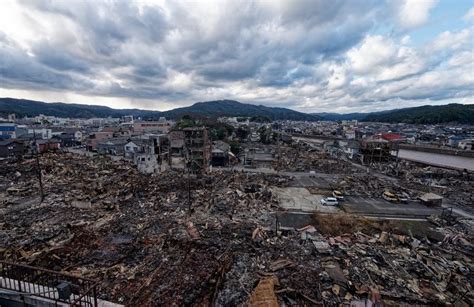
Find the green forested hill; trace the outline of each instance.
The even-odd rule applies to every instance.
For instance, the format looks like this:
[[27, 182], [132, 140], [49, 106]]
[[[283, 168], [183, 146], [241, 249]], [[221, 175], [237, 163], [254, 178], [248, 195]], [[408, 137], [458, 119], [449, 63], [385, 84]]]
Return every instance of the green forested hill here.
[[158, 118], [162, 116], [172, 119], [178, 119], [185, 115], [192, 115], [204, 117], [233, 116], [264, 116], [274, 120], [306, 120], [310, 121], [319, 120], [318, 116], [303, 113], [284, 108], [269, 107], [258, 105], [246, 104], [230, 100], [225, 100], [202, 102], [196, 103], [188, 107], [178, 108], [164, 112], [135, 109], [113, 109], [108, 107], [91, 105], [58, 103], [48, 103], [37, 101], [8, 98], [0, 98], [0, 114], [6, 115], [12, 113], [14, 113], [21, 117], [26, 116], [36, 116], [40, 114], [51, 116], [77, 118], [108, 117], [120, 117], [126, 115], [131, 115], [148, 119]]
[[447, 104], [449, 105], [433, 106], [424, 106], [394, 110], [389, 112], [368, 114], [364, 120], [366, 121], [379, 122], [389, 122], [394, 123], [398, 122], [402, 123], [421, 124], [435, 124], [453, 122], [464, 124], [474, 124], [474, 104], [470, 105], [456, 104]]

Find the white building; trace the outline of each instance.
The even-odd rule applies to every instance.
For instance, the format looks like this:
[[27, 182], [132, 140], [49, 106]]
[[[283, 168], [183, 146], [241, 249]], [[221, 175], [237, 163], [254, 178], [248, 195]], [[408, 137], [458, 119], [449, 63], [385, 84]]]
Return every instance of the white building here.
[[474, 139], [466, 139], [459, 142], [458, 147], [465, 150], [473, 150]]
[[136, 153], [134, 156], [134, 162], [136, 165], [139, 172], [149, 174], [160, 171], [160, 165], [159, 165], [156, 157], [154, 154], [146, 153]]
[[140, 150], [140, 146], [139, 146], [132, 141], [131, 141], [126, 144], [125, 143], [124, 151], [125, 157], [129, 158], [133, 158], [137, 152], [138, 153]]
[[28, 134], [35, 134], [38, 139], [51, 139], [53, 135], [52, 133], [52, 129], [44, 128], [41, 128], [37, 129], [28, 129]]

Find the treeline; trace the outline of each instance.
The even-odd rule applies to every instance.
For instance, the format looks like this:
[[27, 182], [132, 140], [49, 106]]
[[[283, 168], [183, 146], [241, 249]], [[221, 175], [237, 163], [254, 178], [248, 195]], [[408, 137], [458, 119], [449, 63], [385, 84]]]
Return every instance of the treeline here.
[[449, 105], [435, 106], [425, 106], [395, 110], [389, 112], [368, 114], [366, 118], [362, 121], [379, 122], [399, 123], [418, 124], [437, 124], [453, 122], [464, 124], [474, 124], [474, 105], [448, 104]]

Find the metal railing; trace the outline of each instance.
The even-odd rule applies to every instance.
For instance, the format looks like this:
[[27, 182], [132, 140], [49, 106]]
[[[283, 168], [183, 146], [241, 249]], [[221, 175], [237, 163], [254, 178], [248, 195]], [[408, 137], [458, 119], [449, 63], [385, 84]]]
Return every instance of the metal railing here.
[[13, 291], [24, 297], [27, 296], [34, 298], [41, 298], [56, 303], [60, 303], [67, 304], [71, 306], [90, 306], [97, 307], [97, 281], [68, 274], [37, 267], [14, 263], [6, 261], [0, 261], [0, 288]]

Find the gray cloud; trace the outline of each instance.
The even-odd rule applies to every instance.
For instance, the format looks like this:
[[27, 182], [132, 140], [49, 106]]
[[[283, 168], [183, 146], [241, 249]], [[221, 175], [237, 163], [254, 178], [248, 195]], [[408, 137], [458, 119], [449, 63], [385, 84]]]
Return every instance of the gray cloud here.
[[[301, 0], [274, 2], [260, 1], [195, 2], [173, 1], [162, 6], [128, 1], [80, 1], [20, 0], [21, 12], [15, 18], [21, 20], [20, 35], [7, 29], [0, 33], [0, 87], [33, 90], [72, 92], [90, 96], [122, 97], [136, 99], [163, 101], [177, 106], [210, 99], [230, 98], [255, 103], [284, 106], [304, 111], [362, 109], [368, 105], [390, 101], [446, 100], [472, 96], [473, 80], [468, 77], [459, 79], [454, 76], [470, 71], [473, 64], [461, 65], [473, 50], [465, 46], [473, 36], [472, 31], [446, 32], [432, 42], [432, 48], [414, 48], [401, 37], [407, 33], [407, 25], [400, 25], [400, 31], [391, 31], [376, 35], [382, 28], [394, 29], [404, 10], [392, 3], [388, 4], [378, 1], [345, 1]], [[421, 26], [428, 18], [426, 14], [410, 16], [411, 25]]]
[[[70, 90], [84, 90], [94, 85], [80, 77], [76, 77], [50, 69], [22, 50], [18, 46], [7, 40], [4, 40], [0, 42], [0, 83], [3, 87], [12, 88], [35, 89], [41, 90], [44, 89]], [[69, 61], [67, 65], [71, 64]]]

